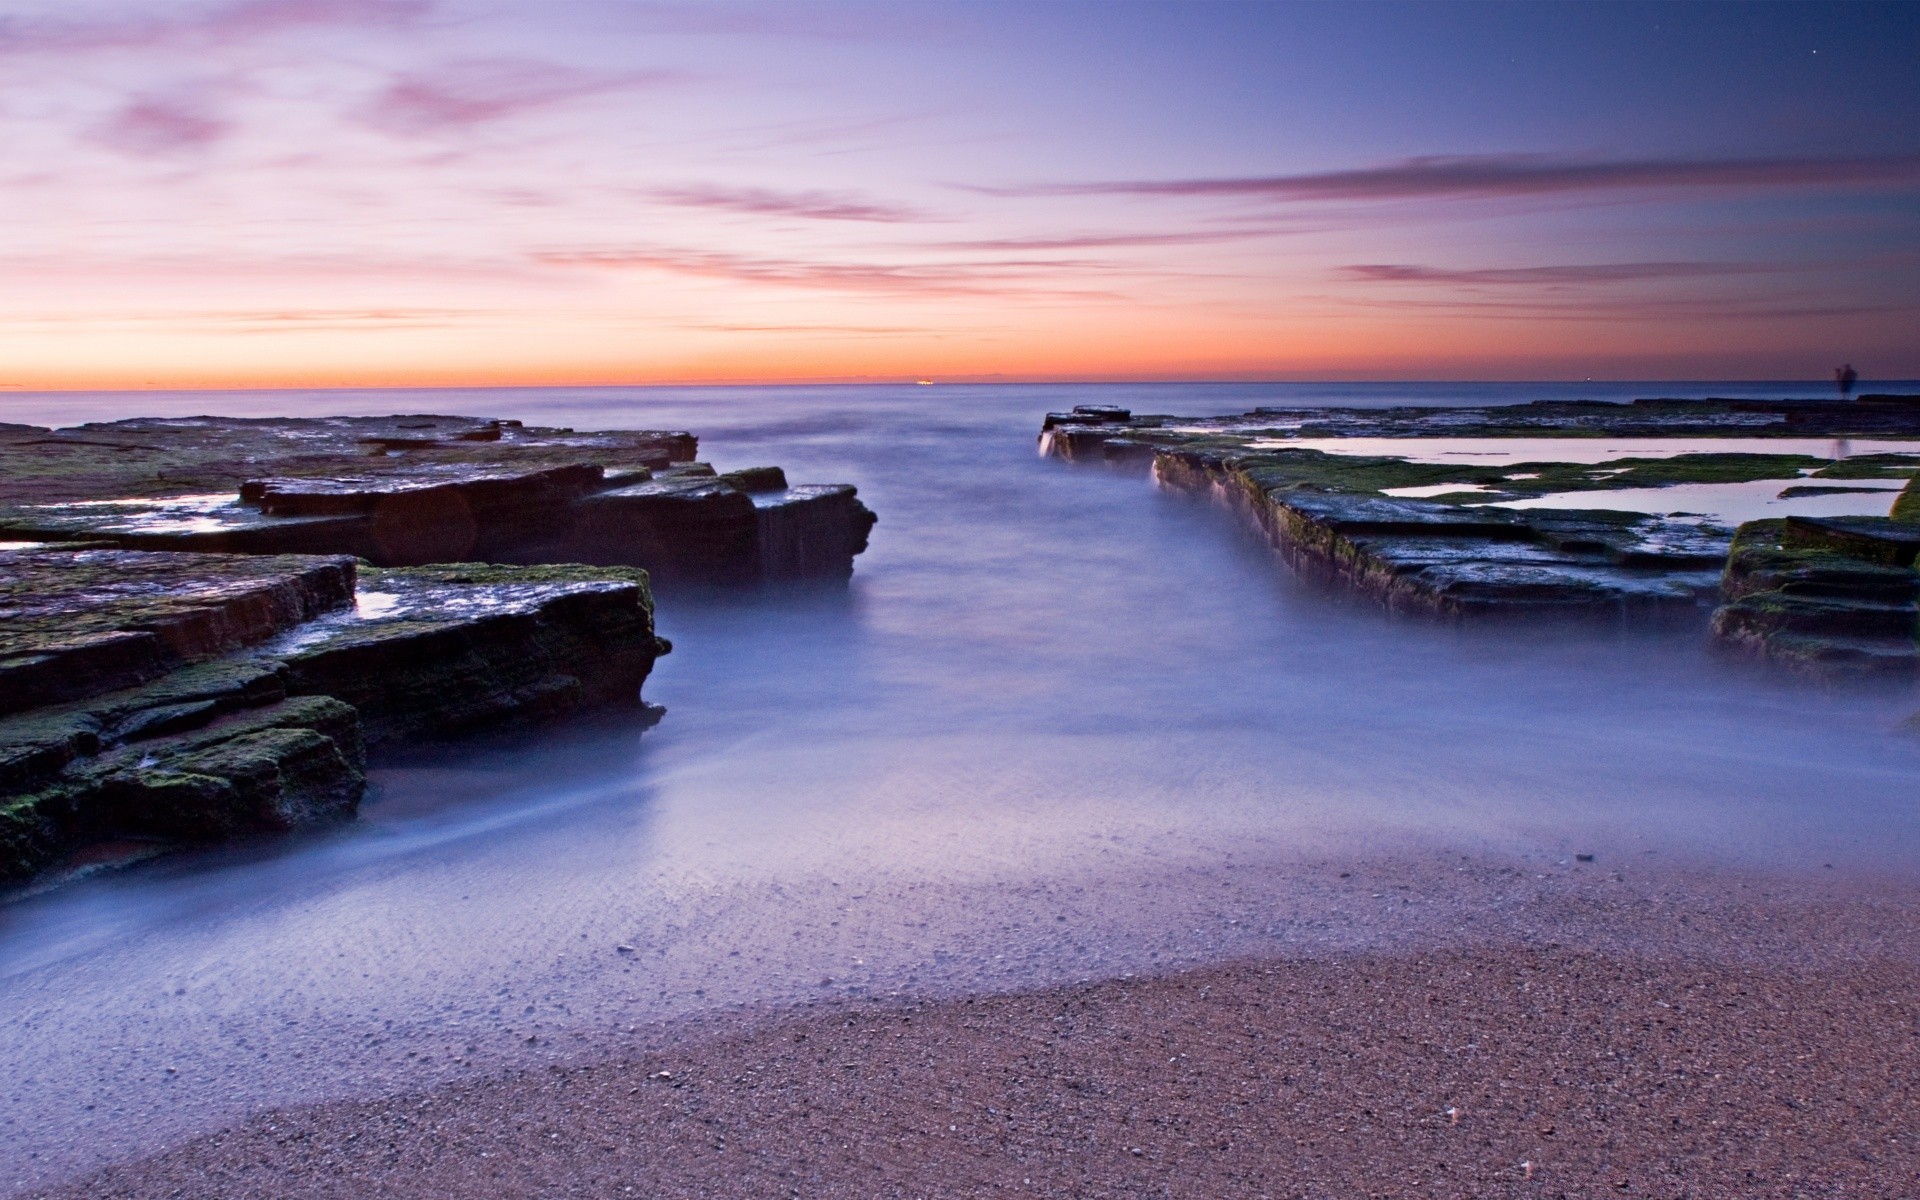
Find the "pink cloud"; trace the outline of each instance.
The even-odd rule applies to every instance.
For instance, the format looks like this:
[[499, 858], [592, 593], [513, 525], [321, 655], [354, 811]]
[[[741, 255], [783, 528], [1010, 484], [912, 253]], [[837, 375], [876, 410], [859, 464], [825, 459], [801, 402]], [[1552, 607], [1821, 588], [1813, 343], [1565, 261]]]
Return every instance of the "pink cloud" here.
[[1810, 158], [1585, 161], [1525, 154], [1477, 156], [1428, 156], [1357, 170], [1273, 176], [1106, 182], [970, 189], [998, 195], [1129, 195], [1189, 197], [1247, 197], [1282, 201], [1492, 198], [1639, 189], [1746, 190], [1786, 187], [1920, 183], [1920, 156], [1905, 155]]
[[419, 135], [469, 128], [588, 96], [652, 85], [675, 77], [669, 72], [639, 72], [614, 75], [582, 71], [534, 60], [496, 59], [449, 64], [435, 71], [401, 75], [373, 99], [360, 115], [367, 124], [395, 133]]
[[95, 140], [129, 154], [147, 157], [159, 157], [202, 150], [224, 138], [231, 127], [228, 122], [214, 115], [200, 101], [147, 97], [133, 100], [93, 132]]
[[874, 202], [844, 193], [817, 191], [780, 191], [764, 188], [735, 188], [713, 185], [650, 188], [646, 194], [657, 203], [755, 215], [863, 222], [913, 222], [933, 219], [926, 214], [907, 207]]
[[232, 42], [304, 27], [344, 25], [391, 26], [409, 24], [427, 15], [433, 8], [432, 0], [244, 0], [238, 3], [192, 7], [161, 15], [146, 14], [91, 20], [0, 18], [0, 54], [37, 54], [143, 48], [200, 41]]

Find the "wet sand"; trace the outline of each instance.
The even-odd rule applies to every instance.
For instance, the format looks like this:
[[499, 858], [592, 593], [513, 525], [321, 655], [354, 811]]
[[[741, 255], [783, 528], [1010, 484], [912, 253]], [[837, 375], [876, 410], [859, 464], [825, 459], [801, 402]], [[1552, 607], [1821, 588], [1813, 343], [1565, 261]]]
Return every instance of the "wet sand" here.
[[1920, 1181], [1920, 907], [1911, 888], [1730, 885], [1723, 894], [1621, 890], [1596, 870], [1593, 885], [1530, 901], [1528, 931], [1412, 948], [1252, 958], [1158, 974], [1007, 993], [814, 1001], [790, 1010], [713, 1016], [603, 1036], [574, 1059], [382, 1098], [279, 1109], [43, 1195], [66, 1197], [998, 1196], [1896, 1196]]

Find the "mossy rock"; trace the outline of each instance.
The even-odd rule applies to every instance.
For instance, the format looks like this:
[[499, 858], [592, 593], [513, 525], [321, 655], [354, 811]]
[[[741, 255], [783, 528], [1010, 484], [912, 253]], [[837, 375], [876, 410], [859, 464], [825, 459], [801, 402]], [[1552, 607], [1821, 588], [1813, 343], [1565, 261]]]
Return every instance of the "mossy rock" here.
[[262, 728], [167, 756], [150, 765], [110, 775], [101, 784], [102, 800], [111, 814], [108, 819], [121, 831], [184, 841], [217, 841], [243, 834], [279, 832], [352, 815], [365, 788], [365, 774], [336, 741], [311, 728]]
[[46, 551], [0, 554], [0, 714], [17, 712], [139, 685], [179, 667], [257, 644], [352, 601], [354, 586], [354, 560], [339, 557], [198, 555], [126, 551]]
[[1894, 562], [1868, 538], [1844, 534], [1849, 527], [1871, 531], [1892, 523], [1866, 517], [1819, 522], [1791, 519], [1750, 522], [1737, 531], [1722, 584], [1727, 600], [1714, 614], [1710, 629], [1722, 645], [1742, 650], [1788, 670], [1823, 679], [1863, 675], [1905, 675], [1920, 670], [1920, 573]]
[[784, 491], [788, 486], [787, 478], [782, 468], [775, 466], [767, 466], [735, 470], [721, 473], [719, 477], [742, 492], [757, 493]]
[[0, 803], [0, 882], [28, 879], [75, 847], [104, 838], [148, 838], [201, 843], [250, 834], [276, 832], [351, 816], [365, 788], [364, 753], [357, 711], [329, 697], [302, 697], [227, 716], [191, 733], [153, 739], [90, 756], [74, 755], [59, 773], [36, 788]]
[[1892, 520], [1908, 523], [1920, 523], [1920, 476], [1916, 476], [1901, 492], [1894, 502], [1889, 515]]

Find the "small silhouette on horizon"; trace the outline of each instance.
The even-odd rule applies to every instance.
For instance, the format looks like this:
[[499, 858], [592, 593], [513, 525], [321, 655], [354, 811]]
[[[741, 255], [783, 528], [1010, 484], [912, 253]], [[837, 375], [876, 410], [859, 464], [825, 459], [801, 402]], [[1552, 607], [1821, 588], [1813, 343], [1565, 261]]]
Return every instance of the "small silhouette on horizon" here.
[[1858, 377], [1858, 373], [1850, 363], [1835, 369], [1834, 376], [1839, 395], [1842, 400], [1849, 399]]

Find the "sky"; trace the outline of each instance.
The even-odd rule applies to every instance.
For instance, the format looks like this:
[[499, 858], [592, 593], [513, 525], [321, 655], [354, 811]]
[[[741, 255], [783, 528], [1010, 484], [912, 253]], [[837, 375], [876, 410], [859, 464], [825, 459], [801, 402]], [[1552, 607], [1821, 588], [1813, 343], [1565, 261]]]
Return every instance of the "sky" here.
[[1920, 374], [1920, 5], [1075, 3], [685, 4], [598, 0], [0, 0], [0, 388], [479, 385], [914, 379], [1819, 379], [1847, 360], [1869, 381]]

